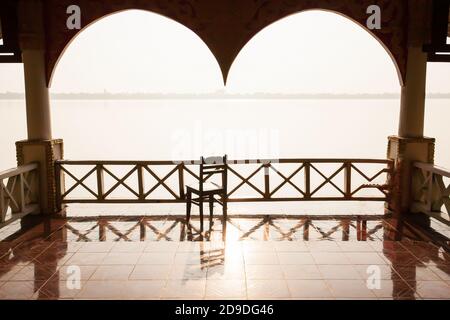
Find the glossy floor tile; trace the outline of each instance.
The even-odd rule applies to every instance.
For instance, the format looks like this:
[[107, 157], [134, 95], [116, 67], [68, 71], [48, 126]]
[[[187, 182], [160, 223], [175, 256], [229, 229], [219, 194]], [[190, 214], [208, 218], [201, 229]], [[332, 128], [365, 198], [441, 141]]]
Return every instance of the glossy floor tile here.
[[[219, 219], [213, 230], [188, 237], [189, 230], [181, 217], [89, 217], [52, 218], [39, 220], [22, 228], [19, 222], [7, 229], [15, 232], [1, 232], [4, 236], [0, 242], [0, 299], [261, 299], [395, 299], [404, 300], [427, 299], [450, 299], [450, 259], [448, 238], [423, 230], [412, 224], [403, 223], [401, 231], [397, 230], [395, 219], [371, 218], [364, 223], [357, 223], [364, 218], [354, 216], [351, 229], [339, 230], [340, 218], [331, 216], [315, 220], [309, 217], [283, 217], [230, 218], [225, 231]], [[277, 228], [267, 227], [264, 232], [257, 232], [262, 218], [273, 223]], [[110, 230], [111, 234], [98, 232], [99, 221]], [[145, 227], [139, 228], [141, 221], [145, 221]], [[304, 227], [308, 220], [309, 231]]]
[[293, 280], [287, 282], [292, 299], [293, 298], [300, 298], [298, 299], [306, 298], [325, 299], [334, 297], [327, 283], [323, 280]]

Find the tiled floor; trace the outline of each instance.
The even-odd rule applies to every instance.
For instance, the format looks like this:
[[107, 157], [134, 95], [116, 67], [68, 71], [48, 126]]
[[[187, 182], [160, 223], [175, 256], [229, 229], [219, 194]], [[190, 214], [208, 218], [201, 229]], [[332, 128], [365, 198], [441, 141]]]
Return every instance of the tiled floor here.
[[[74, 218], [32, 219], [12, 225], [0, 231], [0, 299], [450, 299], [450, 258], [448, 238], [439, 235], [432, 230], [419, 229], [408, 223], [394, 219], [350, 217], [282, 217], [256, 216], [252, 217], [231, 217], [225, 227], [217, 220], [212, 230], [202, 236], [190, 235], [181, 217], [146, 217]], [[440, 225], [441, 231], [448, 232], [448, 227]]]

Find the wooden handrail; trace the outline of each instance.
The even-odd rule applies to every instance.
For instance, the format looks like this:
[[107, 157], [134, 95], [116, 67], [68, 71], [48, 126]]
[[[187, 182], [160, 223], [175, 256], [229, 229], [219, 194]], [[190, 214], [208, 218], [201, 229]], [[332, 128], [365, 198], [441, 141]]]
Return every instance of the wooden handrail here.
[[440, 175], [446, 177], [450, 178], [450, 170], [442, 167], [431, 164], [418, 162], [414, 162], [414, 167], [425, 170], [429, 172]]
[[11, 177], [15, 176], [34, 170], [38, 168], [38, 164], [37, 163], [34, 163], [30, 164], [18, 167], [17, 168], [13, 168], [0, 172], [0, 180], [6, 179]]
[[[344, 162], [359, 163], [388, 164], [394, 161], [387, 159], [371, 159], [347, 158], [343, 159], [335, 158], [328, 159], [316, 158], [300, 158], [294, 159], [268, 159], [228, 160], [226, 164], [249, 164], [286, 163], [342, 163]], [[63, 165], [140, 165], [173, 165], [177, 164], [192, 165], [199, 165], [201, 160], [152, 160], [148, 161], [136, 160], [70, 160], [66, 159], [64, 160], [57, 160], [56, 163]]]

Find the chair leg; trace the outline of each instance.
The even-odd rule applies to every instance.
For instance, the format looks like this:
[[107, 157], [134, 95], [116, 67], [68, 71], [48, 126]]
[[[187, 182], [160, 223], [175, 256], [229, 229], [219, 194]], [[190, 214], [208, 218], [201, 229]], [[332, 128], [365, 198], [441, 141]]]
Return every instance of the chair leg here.
[[203, 218], [203, 197], [201, 194], [199, 197], [199, 205], [200, 221], [200, 230], [202, 233], [204, 229], [203, 225], [204, 227]]
[[223, 217], [226, 221], [227, 217], [227, 202], [225, 198], [222, 199], [223, 209]]
[[222, 226], [222, 241], [226, 241], [227, 223], [227, 202], [225, 198], [226, 197], [222, 198], [223, 209]]
[[187, 193], [186, 208], [186, 225], [188, 226], [190, 221], [191, 213], [192, 202], [191, 201], [192, 197], [192, 193], [190, 192]]

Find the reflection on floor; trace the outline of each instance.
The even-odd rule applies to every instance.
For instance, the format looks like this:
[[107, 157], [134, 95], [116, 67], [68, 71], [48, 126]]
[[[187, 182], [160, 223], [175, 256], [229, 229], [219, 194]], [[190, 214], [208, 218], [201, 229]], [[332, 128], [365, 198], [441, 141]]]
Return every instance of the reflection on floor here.
[[230, 216], [224, 225], [217, 218], [209, 230], [200, 234], [198, 220], [193, 219], [192, 226], [186, 227], [183, 216], [92, 217], [50, 218], [46, 219], [28, 218], [0, 230], [0, 299], [266, 299], [450, 299], [450, 259], [448, 227], [434, 224], [434, 229], [421, 229], [408, 222], [383, 217], [331, 216]]

